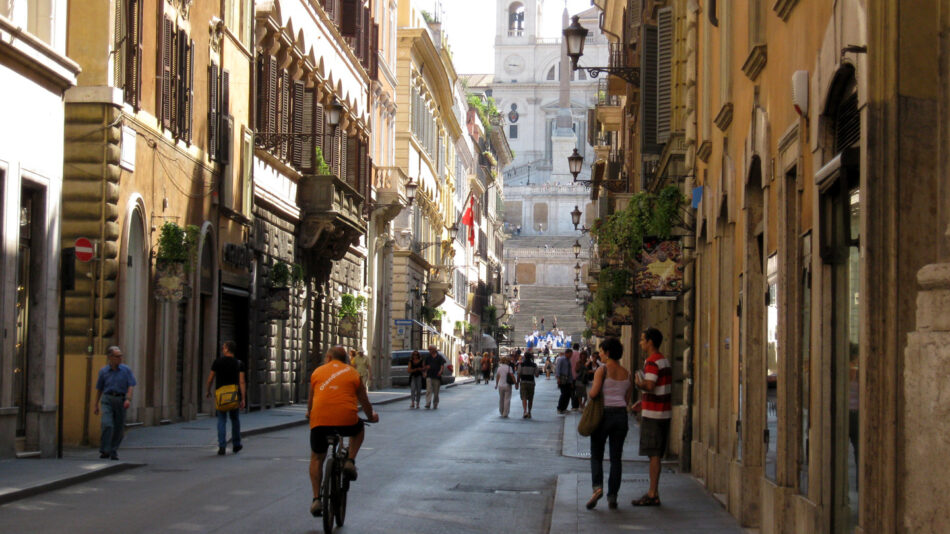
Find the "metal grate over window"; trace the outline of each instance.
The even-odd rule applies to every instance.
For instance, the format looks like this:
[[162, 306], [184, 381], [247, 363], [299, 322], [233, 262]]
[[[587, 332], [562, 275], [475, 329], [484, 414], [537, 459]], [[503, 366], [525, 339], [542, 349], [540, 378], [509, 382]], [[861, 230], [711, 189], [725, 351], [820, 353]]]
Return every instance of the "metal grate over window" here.
[[856, 144], [860, 141], [861, 120], [858, 105], [857, 93], [853, 93], [852, 95], [844, 99], [838, 107], [835, 119], [835, 154]]

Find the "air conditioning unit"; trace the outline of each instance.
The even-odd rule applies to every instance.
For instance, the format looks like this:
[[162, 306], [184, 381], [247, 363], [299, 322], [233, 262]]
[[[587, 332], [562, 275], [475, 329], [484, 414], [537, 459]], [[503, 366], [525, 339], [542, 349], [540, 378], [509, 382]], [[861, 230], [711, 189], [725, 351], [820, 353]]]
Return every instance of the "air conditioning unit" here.
[[792, 76], [792, 99], [793, 105], [797, 113], [802, 117], [807, 117], [808, 111], [808, 71], [801, 70], [795, 72]]

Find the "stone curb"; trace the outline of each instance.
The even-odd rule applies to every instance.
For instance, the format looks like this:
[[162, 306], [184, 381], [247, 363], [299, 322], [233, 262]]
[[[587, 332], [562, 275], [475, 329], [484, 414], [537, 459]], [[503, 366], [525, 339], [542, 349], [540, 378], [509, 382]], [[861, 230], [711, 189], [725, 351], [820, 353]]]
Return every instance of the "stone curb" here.
[[73, 485], [131, 469], [148, 465], [143, 463], [120, 462], [83, 474], [61, 478], [0, 494], [0, 505], [2, 505], [19, 500], [40, 494], [64, 488]]

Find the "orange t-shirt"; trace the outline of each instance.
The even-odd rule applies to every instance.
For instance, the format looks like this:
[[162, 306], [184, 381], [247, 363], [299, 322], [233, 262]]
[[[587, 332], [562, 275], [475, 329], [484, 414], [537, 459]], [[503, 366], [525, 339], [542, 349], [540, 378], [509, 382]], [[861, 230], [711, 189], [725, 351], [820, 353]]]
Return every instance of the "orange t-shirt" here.
[[313, 407], [310, 414], [310, 427], [323, 426], [347, 426], [356, 424], [358, 420], [358, 404], [357, 391], [361, 385], [360, 376], [355, 368], [336, 360], [331, 361], [319, 367], [312, 373], [310, 382], [313, 395]]

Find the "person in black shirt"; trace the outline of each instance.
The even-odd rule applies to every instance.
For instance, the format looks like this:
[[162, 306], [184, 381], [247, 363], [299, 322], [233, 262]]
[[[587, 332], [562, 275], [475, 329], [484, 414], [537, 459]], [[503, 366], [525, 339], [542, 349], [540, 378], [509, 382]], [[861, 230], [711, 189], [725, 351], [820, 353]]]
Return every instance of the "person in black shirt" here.
[[535, 386], [535, 378], [538, 373], [538, 367], [533, 361], [532, 353], [527, 351], [524, 355], [523, 361], [518, 368], [517, 379], [517, 383], [519, 387], [523, 408], [523, 418], [530, 419], [533, 405], [533, 401]]
[[426, 402], [425, 408], [429, 409], [431, 404], [432, 409], [437, 409], [439, 402], [439, 391], [441, 384], [441, 377], [443, 373], [446, 362], [445, 358], [439, 353], [436, 346], [430, 345], [428, 349], [429, 353], [425, 360], [425, 364], [427, 381]]
[[226, 443], [227, 419], [230, 418], [232, 427], [232, 453], [237, 453], [244, 447], [241, 443], [239, 412], [245, 408], [246, 391], [245, 372], [243, 363], [235, 357], [236, 343], [232, 341], [226, 341], [222, 346], [222, 355], [213, 362], [207, 381], [207, 397], [211, 398], [213, 394], [211, 387], [212, 381], [216, 380], [215, 389], [228, 385], [235, 384], [239, 385], [240, 395], [240, 408], [236, 408], [228, 412], [216, 412], [217, 416], [218, 443], [219, 443], [218, 455], [226, 455]]

